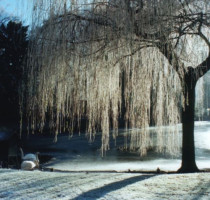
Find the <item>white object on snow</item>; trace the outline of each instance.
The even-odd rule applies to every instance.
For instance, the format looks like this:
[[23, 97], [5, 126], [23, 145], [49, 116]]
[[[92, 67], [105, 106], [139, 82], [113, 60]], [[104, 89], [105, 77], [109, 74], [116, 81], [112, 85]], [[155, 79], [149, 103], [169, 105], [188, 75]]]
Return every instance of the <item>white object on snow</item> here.
[[[30, 153], [25, 155], [24, 154], [22, 148], [20, 148], [21, 155], [21, 159], [23, 162], [22, 163], [25, 161], [29, 161], [33, 162], [36, 166], [37, 167], [39, 167], [39, 162], [38, 155], [39, 153], [38, 152], [35, 154]], [[22, 167], [21, 168], [22, 170]]]
[[21, 164], [21, 169], [24, 170], [32, 170], [37, 167], [36, 163], [32, 161], [23, 161]]

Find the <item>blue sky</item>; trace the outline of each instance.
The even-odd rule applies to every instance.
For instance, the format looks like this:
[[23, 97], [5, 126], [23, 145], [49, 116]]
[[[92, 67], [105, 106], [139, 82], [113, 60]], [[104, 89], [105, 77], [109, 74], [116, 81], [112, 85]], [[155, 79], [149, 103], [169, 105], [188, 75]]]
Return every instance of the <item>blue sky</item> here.
[[31, 8], [31, 4], [32, 0], [0, 0], [0, 11], [1, 15], [8, 17], [17, 17], [26, 25], [30, 24], [31, 17], [31, 13], [32, 9]]

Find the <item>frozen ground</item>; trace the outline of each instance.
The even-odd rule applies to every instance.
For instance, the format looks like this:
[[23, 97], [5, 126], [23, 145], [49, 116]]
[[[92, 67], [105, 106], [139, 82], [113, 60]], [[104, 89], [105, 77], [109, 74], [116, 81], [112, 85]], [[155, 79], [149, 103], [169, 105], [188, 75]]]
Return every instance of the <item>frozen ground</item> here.
[[[49, 162], [42, 166], [51, 169], [67, 170], [72, 172], [65, 172], [29, 171], [0, 169], [0, 200], [52, 200], [56, 199], [61, 200], [73, 199], [78, 200], [92, 200], [96, 199], [111, 200], [135, 199], [146, 200], [210, 200], [210, 173], [178, 174], [137, 173], [121, 173], [122, 171], [143, 170], [147, 171], [154, 170], [158, 167], [162, 170], [172, 171], [178, 169], [180, 165], [180, 159], [173, 159], [155, 154], [149, 154], [147, 158], [141, 159], [138, 155], [119, 151], [114, 144], [111, 144], [111, 149], [104, 158], [101, 158], [99, 149], [100, 147], [100, 136], [96, 137], [96, 141], [92, 144], [88, 143], [84, 135], [80, 136], [75, 136], [69, 140], [67, 136], [61, 135], [58, 139], [57, 143], [52, 143], [52, 137], [34, 137], [27, 141], [26, 150], [40, 151], [42, 155], [50, 155], [54, 158]], [[197, 163], [200, 168], [210, 168], [210, 122], [197, 122], [195, 129], [196, 157]], [[119, 138], [117, 142], [121, 143], [124, 141]], [[111, 171], [105, 173], [101, 171]]]
[[[140, 158], [138, 154], [126, 152], [119, 151], [116, 147], [124, 143], [123, 137], [119, 137], [117, 140], [117, 146], [115, 146], [113, 141], [110, 143], [111, 147], [106, 156], [102, 158], [100, 154], [100, 150], [101, 140], [100, 135], [97, 135], [95, 141], [89, 144], [84, 134], [80, 136], [74, 135], [69, 141], [68, 136], [60, 135], [57, 143], [53, 143], [53, 138], [48, 138], [44, 137], [42, 138], [38, 138], [38, 142], [35, 143], [36, 147], [36, 151], [40, 151], [42, 155], [43, 154], [48, 154], [54, 157], [50, 162], [46, 163], [43, 167], [52, 168], [61, 170], [76, 171], [127, 171], [131, 170], [144, 171], [153, 171], [159, 168], [166, 171], [175, 171], [180, 167], [181, 161], [180, 157], [174, 158], [169, 157], [159, 154], [155, 154], [151, 151], [146, 158]], [[200, 169], [210, 168], [210, 122], [195, 122], [195, 135], [196, 157], [197, 164]], [[33, 145], [29, 140], [28, 144], [31, 148]], [[34, 141], [34, 138], [31, 140]]]
[[98, 173], [70, 172], [66, 173], [56, 172], [24, 171], [0, 169], [0, 178], [1, 182], [0, 187], [0, 199], [5, 200], [52, 200], [56, 199], [61, 200], [68, 200], [72, 199], [79, 200], [92, 200], [96, 199], [111, 200], [126, 200], [130, 199], [147, 200], [210, 200], [210, 173], [180, 174], [150, 174], [116, 173]]

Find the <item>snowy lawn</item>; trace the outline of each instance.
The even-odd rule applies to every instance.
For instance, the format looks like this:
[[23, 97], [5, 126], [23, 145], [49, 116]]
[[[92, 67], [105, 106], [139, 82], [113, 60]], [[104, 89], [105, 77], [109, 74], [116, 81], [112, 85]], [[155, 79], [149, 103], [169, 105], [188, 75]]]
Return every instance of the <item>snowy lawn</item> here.
[[[51, 200], [56, 199], [60, 200], [71, 199], [85, 200], [100, 199], [119, 200], [128, 199], [169, 200], [210, 200], [210, 173], [178, 174], [133, 173], [120, 173], [118, 172], [133, 170], [151, 170], [155, 171], [158, 167], [162, 170], [170, 171], [177, 170], [180, 166], [181, 158], [172, 159], [165, 157], [157, 157], [157, 155], [152, 154], [142, 160], [138, 155], [120, 151], [113, 145], [110, 151], [107, 152], [107, 156], [103, 158], [100, 155], [100, 136], [97, 137], [94, 143], [88, 143], [85, 136], [74, 136], [70, 141], [67, 136], [60, 135], [57, 143], [52, 143], [52, 138], [37, 138], [36, 142], [33, 137], [32, 142], [28, 141], [28, 146], [32, 148], [27, 151], [35, 150], [40, 151], [42, 155], [46, 154], [54, 157], [51, 161], [42, 165], [43, 168], [48, 168], [56, 170], [67, 170], [73, 172], [67, 172], [27, 171], [0, 169], [0, 199], [5, 200], [17, 199], [20, 200]], [[209, 144], [210, 122], [196, 123], [195, 131], [196, 157], [197, 162], [200, 169], [210, 167], [210, 148]], [[119, 138], [117, 142], [121, 143], [124, 141]], [[102, 172], [104, 170], [113, 172]]]
[[63, 200], [76, 199], [80, 200], [101, 199], [117, 200], [130, 199], [169, 200], [167, 199], [174, 200], [198, 200], [210, 200], [210, 173], [178, 174], [150, 174], [128, 173], [87, 173], [83, 172], [77, 173], [52, 172], [32, 171], [20, 171], [16, 170], [0, 169], [0, 178], [1, 182], [0, 189], [0, 199], [9, 200], [13, 199], [32, 200], [51, 200], [56, 199]]
[[[181, 165], [181, 154], [177, 157], [172, 157], [152, 152], [149, 152], [147, 156], [142, 158], [136, 153], [120, 151], [118, 147], [124, 145], [124, 138], [119, 136], [117, 139], [117, 144], [115, 147], [115, 141], [111, 140], [110, 143], [110, 149], [107, 153], [107, 155], [102, 158], [100, 154], [101, 140], [101, 135], [97, 134], [94, 143], [88, 143], [87, 139], [84, 134], [80, 136], [76, 134], [69, 140], [67, 135], [59, 134], [57, 143], [53, 143], [53, 137], [44, 137], [46, 136], [36, 138], [36, 137], [26, 142], [29, 148], [35, 147], [33, 150], [28, 150], [28, 152], [32, 152], [39, 151], [43, 155], [49, 155], [53, 157], [51, 161], [42, 165], [43, 168], [52, 168], [60, 170], [77, 171], [115, 171], [119, 172], [126, 171], [154, 171], [158, 168], [165, 171], [174, 171], [178, 170]], [[196, 157], [196, 161], [199, 168], [200, 169], [210, 168], [210, 122], [195, 122], [195, 135]]]

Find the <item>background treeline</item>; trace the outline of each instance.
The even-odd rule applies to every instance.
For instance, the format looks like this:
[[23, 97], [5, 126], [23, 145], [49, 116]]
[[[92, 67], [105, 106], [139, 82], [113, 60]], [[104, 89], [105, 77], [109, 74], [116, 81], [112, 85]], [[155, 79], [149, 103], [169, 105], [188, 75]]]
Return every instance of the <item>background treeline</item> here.
[[19, 22], [8, 20], [2, 20], [0, 23], [0, 123], [2, 126], [6, 126], [9, 124], [17, 124], [19, 121], [19, 94], [20, 86], [23, 74], [23, 71], [21, 65], [23, 64], [25, 55], [26, 55], [28, 44], [28, 36], [27, 34], [28, 30], [28, 26], [23, 26], [21, 22]]

